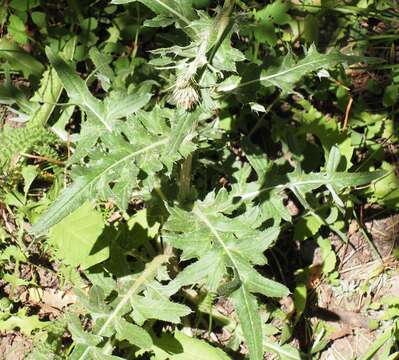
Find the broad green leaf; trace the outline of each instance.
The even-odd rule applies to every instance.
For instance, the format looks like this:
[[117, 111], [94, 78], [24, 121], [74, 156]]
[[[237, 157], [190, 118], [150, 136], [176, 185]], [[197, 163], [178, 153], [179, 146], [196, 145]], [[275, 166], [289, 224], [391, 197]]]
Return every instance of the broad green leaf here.
[[292, 297], [294, 302], [295, 310], [295, 325], [299, 322], [306, 308], [308, 298], [307, 285], [308, 281], [307, 270], [301, 271], [296, 275], [296, 285]]
[[[308, 51], [304, 59], [302, 59], [296, 62], [292, 54], [288, 53], [285, 57], [280, 65], [276, 67], [272, 67], [262, 72], [261, 76], [259, 80], [263, 86], [275, 86], [281, 89], [284, 93], [292, 92], [293, 85], [301, 79], [304, 75], [320, 69], [328, 69], [340, 63], [348, 62], [350, 63], [360, 61], [359, 57], [352, 57], [344, 55], [336, 51], [333, 51], [327, 54], [318, 53], [315, 46], [311, 46]], [[243, 86], [247, 84], [239, 84]]]
[[249, 139], [244, 139], [243, 144], [244, 151], [247, 158], [250, 164], [256, 172], [258, 179], [262, 180], [268, 169], [270, 165], [266, 156], [259, 147], [251, 143]]
[[206, 284], [209, 290], [213, 292], [219, 287], [219, 282], [220, 282], [224, 272], [224, 264], [222, 260], [214, 261], [217, 255], [212, 252], [208, 252], [210, 253], [204, 256], [194, 263], [189, 265], [181, 272], [178, 275], [169, 285], [169, 290], [173, 293], [177, 292], [181, 287], [186, 285], [198, 283], [207, 278]]
[[[282, 218], [289, 221], [291, 217], [287, 209], [283, 203], [283, 198], [281, 194], [284, 189], [289, 189], [294, 194], [301, 204], [315, 219], [311, 220], [313, 225], [328, 225], [318, 214], [314, 212], [306, 198], [307, 194], [311, 195], [312, 191], [324, 186], [329, 190], [338, 206], [342, 208], [343, 203], [337, 193], [349, 187], [364, 185], [380, 178], [386, 174], [383, 171], [351, 173], [347, 172], [334, 172], [304, 173], [298, 169], [296, 171], [282, 175], [274, 171], [273, 164], [262, 176], [263, 185], [258, 181], [241, 188], [235, 195], [236, 199], [240, 199], [244, 202], [253, 201], [260, 206], [263, 221], [270, 219], [274, 219], [274, 224], [279, 224]], [[345, 241], [347, 241], [346, 235], [330, 223], [330, 228], [340, 236]], [[313, 235], [303, 233], [307, 226], [302, 226], [302, 235]], [[265, 171], [257, 166], [259, 174]], [[254, 157], [250, 154], [251, 161], [254, 162]]]
[[[304, 135], [307, 133], [311, 133], [318, 137], [325, 154], [328, 158], [330, 149], [334, 146], [342, 143], [347, 139], [347, 135], [339, 130], [340, 128], [338, 119], [332, 118], [328, 118], [317, 109], [308, 101], [305, 99], [301, 99], [297, 102], [300, 107], [299, 109], [293, 108], [294, 116], [295, 120], [299, 123], [298, 135]], [[342, 153], [349, 163], [352, 153], [348, 154]]]
[[27, 43], [28, 41], [28, 36], [26, 32], [24, 21], [19, 17], [15, 15], [10, 15], [8, 20], [9, 22], [7, 29], [8, 34], [11, 35], [14, 40], [18, 43], [23, 45]]
[[336, 267], [336, 263], [337, 261], [335, 253], [332, 247], [331, 242], [329, 239], [325, 239], [320, 237], [317, 241], [318, 245], [320, 246], [322, 258], [323, 260], [323, 270], [322, 270], [324, 275], [327, 275], [334, 271]]
[[276, 45], [277, 41], [276, 28], [274, 24], [283, 25], [288, 23], [292, 20], [288, 13], [289, 8], [289, 4], [280, 0], [278, 0], [266, 6], [262, 9], [258, 10], [255, 14], [255, 18], [257, 21], [256, 27], [254, 31], [255, 38], [260, 42], [266, 41], [272, 46]]
[[168, 297], [155, 291], [151, 292], [151, 288], [149, 284], [150, 294], [145, 296], [137, 295], [132, 298], [133, 306], [133, 310], [132, 317], [138, 324], [142, 324], [146, 319], [155, 319], [178, 324], [181, 318], [187, 315], [192, 311], [184, 305], [169, 301]]
[[383, 102], [384, 106], [389, 107], [389, 106], [393, 106], [396, 102], [397, 103], [399, 96], [399, 85], [397, 84], [391, 84], [386, 87], [384, 91]]
[[379, 179], [371, 186], [368, 189], [364, 190], [371, 202], [376, 202], [385, 206], [396, 209], [399, 205], [399, 180], [395, 173], [395, 167], [387, 162], [384, 161], [381, 165], [381, 169], [387, 171], [386, 176]]
[[138, 348], [149, 349], [153, 345], [151, 337], [144, 329], [138, 326], [128, 322], [122, 318], [119, 318], [115, 323], [116, 337], [119, 341], [126, 340], [131, 344], [140, 347]]
[[30, 314], [28, 315], [26, 314], [26, 310], [20, 309], [18, 313], [14, 314], [7, 318], [0, 321], [0, 331], [7, 331], [18, 330], [27, 336], [30, 336], [36, 330], [44, 329], [47, 325], [47, 323], [39, 320], [39, 316]]
[[108, 58], [95, 47], [93, 47], [89, 50], [89, 54], [90, 58], [96, 67], [96, 69], [100, 74], [106, 78], [107, 82], [109, 82], [114, 79], [115, 76], [113, 71], [110, 65], [109, 66], [110, 59]]
[[24, 194], [26, 198], [31, 185], [38, 174], [38, 170], [36, 166], [30, 165], [26, 166], [21, 170], [22, 175], [24, 179]]
[[38, 0], [11, 0], [9, 3], [10, 6], [14, 9], [22, 12], [30, 10], [40, 5], [40, 1]]
[[164, 333], [160, 338], [156, 340], [152, 350], [154, 354], [154, 360], [229, 360], [230, 358], [220, 349], [210, 345], [206, 341], [190, 337], [176, 330], [173, 335], [169, 333]]
[[272, 297], [280, 298], [288, 295], [289, 291], [286, 286], [270, 279], [268, 279], [262, 276], [256, 271], [246, 263], [237, 257], [236, 260], [239, 267], [239, 271], [241, 280], [245, 283], [249, 291], [265, 295], [265, 296]]
[[[352, 187], [364, 185], [383, 177], [387, 173], [384, 171], [369, 172], [371, 173], [364, 172], [352, 173], [348, 172], [344, 173], [344, 172], [340, 173], [338, 172], [326, 178], [329, 178], [325, 184], [330, 184], [336, 187], [341, 190], [343, 188], [348, 187]], [[316, 180], [308, 179], [309, 182], [314, 181], [318, 182]]]
[[44, 70], [44, 66], [37, 60], [14, 43], [10, 41], [4, 37], [0, 39], [0, 58], [2, 58], [9, 62], [11, 66], [18, 70], [22, 71], [25, 77], [32, 75], [39, 77]]
[[277, 41], [277, 36], [275, 27], [272, 22], [266, 21], [259, 21], [254, 30], [254, 35], [256, 40], [261, 43], [266, 42], [270, 45], [272, 46], [276, 45]]
[[339, 121], [337, 118], [324, 115], [319, 111], [308, 101], [304, 99], [301, 99], [296, 102], [301, 106], [301, 109], [293, 109], [294, 117], [299, 123], [299, 127], [296, 133], [300, 136], [306, 136], [306, 134], [310, 133], [318, 137], [326, 158], [330, 159], [330, 151], [333, 147], [337, 147], [341, 155], [337, 167], [334, 171], [341, 171], [348, 170], [352, 165], [351, 161], [354, 149], [355, 148], [350, 137], [345, 133], [341, 131]]
[[73, 338], [75, 343], [78, 344], [89, 346], [95, 346], [100, 343], [102, 339], [101, 337], [85, 331], [82, 328], [79, 317], [78, 316], [74, 314], [70, 314], [68, 317], [68, 329], [70, 332]]
[[86, 202], [90, 197], [89, 188], [90, 186], [85, 179], [77, 179], [72, 186], [65, 189], [55, 203], [53, 203], [49, 210], [31, 227], [29, 231], [37, 236], [43, 235], [44, 233], [54, 225], [58, 223], [72, 213]]
[[40, 32], [46, 35], [48, 34], [47, 29], [47, 14], [43, 12], [39, 11], [35, 11], [31, 13], [31, 17], [32, 21], [38, 28]]
[[90, 203], [86, 203], [65, 218], [51, 229], [48, 242], [56, 248], [56, 254], [64, 263], [74, 266], [80, 265], [83, 268], [87, 268], [103, 261], [109, 257], [109, 249], [108, 244], [101, 244], [100, 237], [105, 227], [101, 213], [93, 209], [93, 207]]
[[136, 213], [132, 216], [130, 218], [127, 223], [129, 230], [134, 231], [135, 235], [135, 240], [139, 243], [150, 240], [155, 238], [159, 231], [160, 226], [160, 222], [152, 222], [149, 218], [149, 211], [145, 208]]
[[294, 237], [299, 241], [303, 241], [315, 235], [316, 235], [320, 228], [323, 224], [319, 219], [311, 215], [306, 216], [302, 217], [296, 222], [295, 226]]
[[256, 18], [260, 20], [264, 20], [266, 22], [273, 22], [280, 25], [287, 24], [292, 18], [286, 13], [289, 9], [289, 5], [281, 0], [277, 0], [271, 4], [266, 6], [262, 9], [256, 12]]
[[299, 350], [290, 345], [286, 344], [285, 345], [281, 345], [276, 342], [273, 342], [266, 340], [264, 342], [264, 350], [267, 352], [272, 352], [278, 355], [279, 355], [280, 359], [283, 360], [301, 360], [302, 358], [301, 354], [300, 354]]
[[151, 97], [151, 94], [146, 94], [142, 95], [134, 94], [127, 95], [123, 94], [122, 96], [115, 97], [107, 97], [104, 102], [107, 122], [110, 123], [117, 119], [126, 118], [133, 114], [146, 105], [149, 101]]
[[255, 296], [251, 295], [244, 285], [243, 285], [231, 295], [240, 323], [243, 333], [249, 349], [250, 359], [253, 360], [263, 360], [263, 347], [262, 340], [263, 342], [262, 326], [260, 317], [258, 314], [258, 309]]
[[274, 225], [280, 224], [282, 218], [287, 221], [291, 221], [291, 216], [286, 206], [284, 206], [283, 199], [280, 195], [275, 193], [271, 193], [269, 199], [265, 200], [261, 199], [261, 203], [260, 206], [262, 214], [265, 219], [274, 219]]
[[[87, 168], [85, 176], [80, 176], [74, 181], [73, 185], [64, 190], [60, 197], [54, 202], [48, 211], [40, 218], [38, 222], [33, 225], [30, 231], [33, 234], [40, 235], [67, 216], [76, 209], [80, 207], [85, 201], [96, 198], [99, 194], [95, 194], [97, 186], [104, 186], [104, 180], [110, 175], [110, 180], [115, 177], [120, 177], [121, 174], [116, 172], [121, 170], [137, 156], [144, 155], [148, 152], [155, 151], [156, 148], [165, 145], [168, 141], [168, 137], [158, 141], [136, 151], [131, 152], [127, 151], [119, 152], [113, 156], [109, 156], [107, 160], [101, 162], [98, 167], [91, 170]], [[107, 192], [110, 197], [113, 193]], [[127, 182], [126, 186], [132, 184]], [[107, 190], [103, 188], [102, 191]]]

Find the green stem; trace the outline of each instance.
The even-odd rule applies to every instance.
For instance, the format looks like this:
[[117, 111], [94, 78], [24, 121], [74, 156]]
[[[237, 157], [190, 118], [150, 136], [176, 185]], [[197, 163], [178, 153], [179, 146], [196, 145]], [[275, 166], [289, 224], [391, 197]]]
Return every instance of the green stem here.
[[375, 259], [379, 260], [382, 264], [383, 263], [383, 259], [376, 246], [370, 237], [364, 226], [364, 225], [357, 215], [357, 214], [354, 209], [353, 211], [353, 215], [362, 234], [366, 240], [371, 251], [374, 255]]
[[182, 204], [183, 203], [187, 200], [191, 191], [191, 183], [192, 161], [192, 155], [190, 154], [183, 162], [181, 166], [179, 184], [180, 187], [179, 192], [179, 200]]
[[221, 11], [218, 15], [216, 19], [215, 27], [217, 30], [217, 38], [214, 45], [208, 58], [208, 62], [211, 63], [217, 51], [224, 40], [231, 25], [230, 20], [230, 16], [235, 4], [235, 0], [226, 0]]
[[[217, 30], [217, 38], [208, 58], [208, 62], [211, 63], [214, 56], [219, 48], [225, 37], [230, 25], [230, 16], [235, 4], [235, 0], [225, 0], [222, 10], [215, 20], [215, 27]], [[179, 199], [180, 203], [186, 202], [191, 191], [191, 183], [192, 161], [192, 155], [191, 154], [183, 161], [180, 172], [179, 188]], [[191, 73], [196, 71], [200, 60], [201, 60], [206, 50], [207, 44], [206, 40], [199, 49], [199, 53], [196, 59], [192, 64], [187, 76], [191, 78], [194, 75]], [[201, 79], [205, 72], [205, 67], [203, 67], [199, 74], [199, 78]]]

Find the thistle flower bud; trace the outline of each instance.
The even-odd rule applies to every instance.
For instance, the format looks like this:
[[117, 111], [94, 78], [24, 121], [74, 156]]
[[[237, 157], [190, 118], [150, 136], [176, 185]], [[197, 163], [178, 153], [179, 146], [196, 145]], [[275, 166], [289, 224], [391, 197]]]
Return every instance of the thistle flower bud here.
[[176, 106], [182, 107], [186, 110], [192, 109], [199, 101], [199, 95], [195, 87], [195, 86], [191, 80], [187, 81], [177, 82], [172, 94], [171, 99]]

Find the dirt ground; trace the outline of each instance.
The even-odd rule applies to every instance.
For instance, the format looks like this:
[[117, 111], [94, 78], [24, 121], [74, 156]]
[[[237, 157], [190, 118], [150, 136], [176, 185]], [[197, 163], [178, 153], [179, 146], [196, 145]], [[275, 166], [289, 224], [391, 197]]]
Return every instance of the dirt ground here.
[[[384, 312], [382, 308], [373, 308], [373, 304], [378, 303], [381, 299], [391, 296], [399, 298], [399, 263], [392, 254], [399, 242], [399, 214], [383, 218], [376, 218], [364, 223], [366, 228], [371, 237], [369, 242], [355, 222], [351, 224], [349, 234], [349, 243], [344, 245], [338, 237], [331, 239], [339, 261], [339, 271], [340, 275], [339, 286], [332, 286], [327, 282], [322, 282], [316, 289], [318, 302], [317, 306], [323, 309], [327, 309], [338, 315], [339, 320], [328, 323], [337, 330], [332, 334], [332, 344], [322, 353], [321, 360], [346, 360], [359, 358], [366, 353], [372, 343], [389, 325], [389, 321], [382, 321], [382, 326], [378, 328], [373, 327], [373, 320], [380, 321]], [[378, 354], [374, 354], [373, 359], [382, 359], [380, 354], [384, 351], [384, 345]], [[319, 321], [315, 317], [312, 321]]]

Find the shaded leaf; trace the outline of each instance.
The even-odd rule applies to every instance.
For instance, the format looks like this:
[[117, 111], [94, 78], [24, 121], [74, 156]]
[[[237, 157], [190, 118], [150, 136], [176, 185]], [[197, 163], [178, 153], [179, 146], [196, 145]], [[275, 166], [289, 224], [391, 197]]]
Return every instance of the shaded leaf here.
[[126, 340], [131, 344], [138, 346], [140, 348], [147, 349], [151, 348], [152, 344], [152, 340], [150, 335], [142, 328], [138, 326], [128, 322], [122, 318], [119, 318], [115, 323], [116, 337], [119, 341]]
[[174, 336], [169, 333], [164, 333], [160, 338], [156, 340], [152, 351], [154, 352], [156, 360], [190, 360], [194, 359], [199, 360], [228, 360], [230, 359], [222, 350], [210, 345], [206, 341], [190, 337], [178, 331], [175, 331]]
[[[56, 255], [60, 258], [67, 264], [74, 266], [81, 265], [82, 268], [87, 268], [103, 261], [109, 257], [109, 249], [108, 244], [99, 245], [98, 241], [103, 231], [105, 225], [101, 213], [93, 209], [93, 207], [90, 203], [86, 203], [72, 213], [52, 228], [49, 237], [49, 241], [56, 249]], [[95, 248], [96, 245], [100, 247], [97, 251]]]
[[37, 60], [30, 55], [21, 48], [4, 37], [0, 39], [0, 58], [2, 58], [9, 62], [11, 66], [18, 70], [22, 71], [25, 77], [32, 75], [39, 77], [44, 70], [44, 66]]
[[16, 314], [10, 316], [6, 319], [0, 321], [0, 331], [10, 331], [18, 329], [27, 336], [29, 336], [35, 331], [46, 327], [48, 323], [40, 321], [38, 316], [30, 314], [29, 317], [23, 309]]

